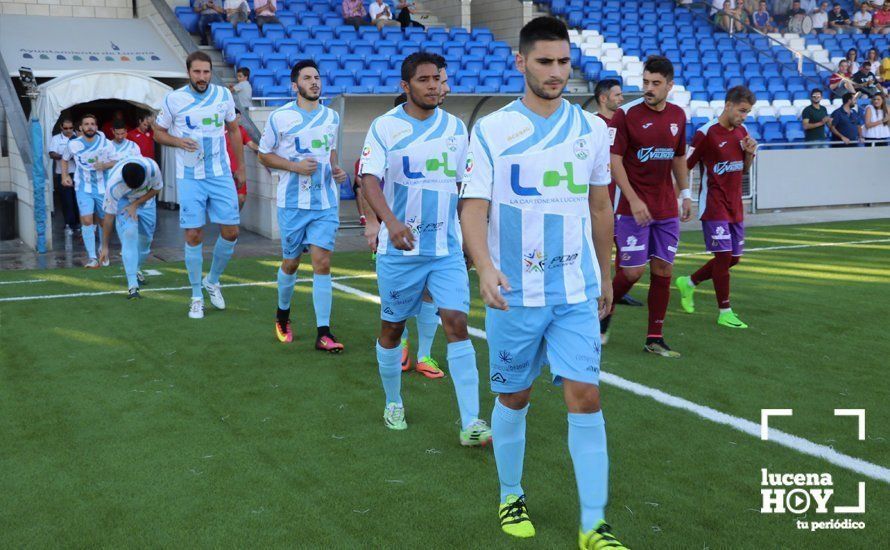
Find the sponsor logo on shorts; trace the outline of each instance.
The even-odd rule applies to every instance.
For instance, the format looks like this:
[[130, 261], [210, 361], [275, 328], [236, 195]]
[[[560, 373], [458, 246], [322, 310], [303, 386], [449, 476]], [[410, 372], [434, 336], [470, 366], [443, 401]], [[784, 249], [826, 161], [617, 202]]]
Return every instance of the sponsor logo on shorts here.
[[392, 290], [389, 292], [389, 296], [391, 300], [399, 300], [400, 296], [400, 292], [396, 290]]
[[676, 154], [673, 148], [666, 148], [646, 147], [638, 150], [637, 155], [638, 159], [641, 163], [645, 163], [651, 160], [655, 161], [662, 160], [672, 160]]
[[621, 247], [621, 252], [631, 252], [640, 251], [644, 250], [645, 246], [643, 245], [638, 245], [638, 240], [635, 236], [631, 235], [626, 238], [626, 246]]
[[498, 352], [498, 358], [502, 363], [507, 364], [511, 364], [513, 361], [513, 357], [511, 353], [507, 350], [502, 350]]
[[394, 311], [389, 307], [385, 307], [383, 310], [384, 313], [388, 315], [394, 315]]
[[490, 381], [498, 383], [506, 383], [507, 379], [500, 373], [495, 373], [495, 374], [491, 376]]

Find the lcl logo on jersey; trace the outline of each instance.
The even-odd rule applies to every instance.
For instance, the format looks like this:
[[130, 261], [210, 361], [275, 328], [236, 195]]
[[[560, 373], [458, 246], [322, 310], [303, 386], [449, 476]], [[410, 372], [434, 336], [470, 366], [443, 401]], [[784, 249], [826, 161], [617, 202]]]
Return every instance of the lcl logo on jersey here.
[[[426, 171], [431, 173], [441, 170], [447, 177], [456, 177], [457, 173], [456, 168], [449, 168], [448, 157], [448, 152], [443, 152], [440, 158], [434, 157], [430, 158], [425, 161], [425, 167]], [[425, 177], [424, 172], [412, 172], [410, 165], [410, 157], [404, 155], [402, 159], [403, 171], [406, 177], [410, 179], [420, 179]]]
[[[589, 188], [585, 185], [576, 184], [574, 180], [574, 164], [566, 161], [563, 165], [564, 173], [558, 170], [549, 170], [544, 172], [542, 179], [542, 185], [545, 187], [556, 187], [560, 185], [564, 182], [571, 193], [576, 194], [586, 194]], [[523, 196], [541, 196], [541, 192], [535, 187], [526, 187], [521, 184], [521, 167], [517, 164], [511, 164], [511, 186], [512, 190], [516, 195]]]
[[[204, 126], [214, 126], [218, 128], [223, 125], [221, 121], [218, 113], [211, 118], [207, 117], [202, 119], [200, 123]], [[185, 119], [186, 126], [190, 129], [195, 129], [198, 127], [192, 123], [190, 116], [186, 116]]]
[[310, 145], [311, 149], [301, 147], [300, 137], [295, 138], [295, 149], [297, 153], [304, 154], [310, 154], [312, 149], [322, 149], [326, 152], [330, 151], [330, 146], [331, 142], [328, 135], [324, 135], [323, 139], [315, 139], [311, 140]]

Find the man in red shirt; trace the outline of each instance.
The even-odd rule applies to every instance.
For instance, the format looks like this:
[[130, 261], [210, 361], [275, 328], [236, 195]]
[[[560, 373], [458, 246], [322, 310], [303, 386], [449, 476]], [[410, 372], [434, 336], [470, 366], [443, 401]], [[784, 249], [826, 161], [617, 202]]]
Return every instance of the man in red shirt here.
[[[247, 180], [241, 181], [234, 175], [239, 168], [227, 131], [226, 136], [226, 147], [238, 196], [239, 210], [243, 209], [246, 200], [247, 192]], [[240, 123], [241, 119], [241, 114], [240, 110], [236, 108], [236, 119], [244, 147], [248, 148], [257, 153], [258, 147], [251, 139], [247, 132]]]
[[[624, 296], [644, 273], [646, 264], [650, 263], [650, 284], [648, 296], [649, 319], [645, 351], [665, 357], [679, 357], [679, 353], [670, 349], [663, 339], [663, 325], [669, 300], [673, 260], [678, 246], [680, 221], [672, 174], [676, 180], [682, 202], [682, 221], [691, 218], [691, 200], [685, 156], [686, 149], [685, 136], [686, 117], [682, 108], [666, 101], [673, 86], [674, 69], [670, 60], [661, 56], [650, 56], [644, 64], [643, 81], [643, 97], [616, 110], [611, 123], [616, 131], [611, 150], [611, 172], [621, 193], [616, 210], [615, 231], [621, 257], [621, 268], [613, 281], [614, 296]], [[602, 321], [607, 334], [611, 314]]]
[[128, 131], [127, 138], [137, 144], [143, 157], [155, 159], [155, 151], [154, 134], [151, 125], [154, 116], [150, 113], [142, 113], [137, 119], [138, 123], [135, 129]]
[[[598, 111], [596, 115], [609, 125], [615, 113], [624, 102], [623, 91], [620, 82], [615, 79], [605, 79], [598, 82], [594, 92], [595, 100], [598, 106]], [[634, 306], [642, 306], [643, 304], [629, 295], [617, 299], [618, 304]], [[614, 178], [608, 188], [613, 207], [617, 206], [616, 196], [617, 188]], [[620, 254], [616, 253], [614, 263], [616, 271], [620, 269]], [[614, 143], [615, 128], [609, 127], [610, 139]], [[605, 339], [603, 343], [607, 340], [607, 334], [600, 335]], [[615, 242], [617, 251], [617, 239]]]
[[756, 100], [754, 94], [743, 85], [728, 89], [724, 110], [721, 115], [700, 128], [696, 132], [687, 162], [690, 170], [698, 164], [702, 165], [702, 183], [699, 198], [699, 212], [707, 250], [713, 253], [714, 257], [690, 277], [678, 277], [675, 283], [681, 295], [681, 305], [687, 313], [694, 313], [693, 293], [697, 285], [712, 278], [719, 308], [718, 325], [734, 328], [748, 328], [730, 308], [730, 268], [739, 262], [744, 246], [744, 234], [742, 192], [742, 176], [750, 168], [758, 143], [749, 136], [743, 124]]

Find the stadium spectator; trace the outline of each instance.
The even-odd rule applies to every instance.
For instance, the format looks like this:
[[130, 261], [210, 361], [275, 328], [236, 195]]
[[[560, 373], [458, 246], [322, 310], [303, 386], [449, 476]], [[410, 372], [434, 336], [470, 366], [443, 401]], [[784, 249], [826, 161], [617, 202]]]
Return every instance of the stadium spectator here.
[[870, 48], [867, 53], [866, 60], [870, 63], [871, 71], [880, 83], [880, 76], [881, 62], [877, 48]]
[[890, 110], [888, 107], [886, 96], [878, 94], [871, 98], [871, 102], [865, 110], [863, 136], [867, 143], [870, 142], [882, 146], [888, 145], [888, 139], [890, 139]]
[[254, 0], [254, 12], [256, 24], [261, 27], [266, 24], [271, 23], [281, 24], [276, 15], [277, 11], [277, 0]]
[[224, 9], [217, 4], [214, 0], [195, 0], [193, 6], [193, 10], [200, 15], [199, 18], [198, 28], [201, 45], [209, 45], [208, 32], [211, 24], [215, 22], [222, 22], [226, 13]]
[[[75, 128], [73, 120], [65, 116], [60, 122], [60, 133], [53, 135], [48, 148], [48, 156], [53, 160], [55, 165], [53, 179], [55, 190], [58, 194], [62, 207], [62, 211], [65, 222], [65, 235], [72, 235], [80, 229], [79, 214], [74, 187], [62, 186], [61, 161], [69, 140], [75, 137]], [[69, 163], [68, 168], [69, 176], [73, 179], [76, 164]]]
[[881, 9], [874, 12], [872, 22], [872, 34], [879, 35], [885, 35], [890, 34], [890, 2], [885, 2]]
[[734, 8], [731, 0], [725, 0], [721, 11], [715, 17], [717, 25], [723, 30], [727, 32], [744, 32], [744, 26], [747, 21], [747, 16], [738, 4]]
[[886, 92], [880, 84], [878, 84], [877, 79], [871, 71], [870, 62], [864, 61], [857, 72], [853, 75], [852, 80], [854, 87], [870, 98], [882, 94]]
[[758, 11], [760, 0], [744, 0], [736, 4], [741, 7], [747, 13], [749, 17]]
[[803, 20], [807, 15], [807, 11], [801, 6], [801, 2], [798, 0], [794, 0], [791, 7], [788, 12], [788, 31], [801, 33]]
[[846, 53], [845, 59], [849, 62], [849, 71], [851, 75], [856, 73], [859, 69], [858, 56], [858, 51], [854, 48], [850, 48]]
[[848, 13], [842, 8], [840, 4], [836, 3], [833, 6], [832, 11], [828, 14], [829, 28], [834, 30], [837, 34], [850, 33], [855, 32]]
[[777, 31], [772, 17], [768, 11], [766, 2], [762, 0], [760, 2], [758, 11], [753, 15], [752, 22], [755, 29], [763, 33], [771, 33]]
[[831, 119], [825, 107], [821, 105], [822, 95], [822, 91], [818, 89], [811, 90], [811, 104], [804, 109], [801, 115], [803, 128], [805, 132], [805, 141], [824, 141], [826, 137], [825, 127], [831, 124]]
[[885, 88], [890, 88], [890, 49], [888, 49], [885, 55], [880, 64], [879, 79], [882, 81]]
[[396, 20], [401, 24], [402, 30], [411, 26], [415, 27], [424, 28], [422, 24], [411, 19], [411, 14], [416, 11], [416, 6], [415, 2], [407, 0], [399, 0], [395, 8], [399, 10]]
[[823, 1], [811, 14], [811, 17], [813, 25], [813, 33], [831, 35], [836, 34], [836, 31], [828, 27], [828, 14], [829, 10], [827, 1]]
[[379, 30], [386, 26], [397, 26], [401, 24], [392, 18], [391, 8], [382, 0], [375, 0], [369, 6], [368, 10], [371, 21]]
[[246, 0], [225, 0], [224, 5], [227, 17], [227, 21], [237, 28], [237, 23], [249, 22], [250, 8]]
[[368, 13], [363, 4], [362, 0], [342, 0], [342, 8], [344, 23], [348, 25], [353, 25], [357, 31], [360, 26], [370, 25], [370, 22], [366, 18]]
[[[236, 156], [230, 142], [228, 131], [226, 131], [226, 148], [237, 192], [238, 198], [239, 211], [243, 208], [246, 200], [247, 188], [246, 173], [243, 181], [235, 175], [239, 167]], [[236, 121], [241, 135], [243, 146], [250, 149], [256, 153], [258, 151], [258, 147], [252, 140], [250, 136], [241, 124], [241, 111], [236, 108]]]
[[155, 150], [154, 135], [151, 126], [154, 116], [150, 113], [143, 113], [137, 117], [137, 127], [131, 130], [127, 135], [128, 139], [136, 143], [140, 150], [142, 156], [149, 158], [154, 159], [155, 155]]
[[113, 131], [115, 122], [125, 120], [125, 113], [119, 109], [114, 111], [112, 117], [104, 122], [101, 129], [102, 132], [109, 140], [114, 139], [114, 133]]
[[[734, 8], [736, 3], [735, 0], [712, 0], [710, 14], [712, 17], [717, 15], [720, 11], [728, 11]], [[730, 4], [727, 9], [726, 3]]]
[[843, 105], [831, 114], [832, 122], [829, 127], [834, 136], [844, 143], [832, 145], [835, 147], [855, 147], [858, 143], [862, 141], [862, 119], [859, 112], [855, 108], [857, 98], [858, 94], [847, 92], [843, 97]]
[[858, 33], [869, 33], [871, 30], [872, 15], [867, 4], [863, 2], [860, 6], [860, 10], [855, 13], [852, 20], [853, 26]]
[[245, 108], [250, 107], [252, 100], [252, 87], [249, 81], [250, 75], [250, 69], [245, 67], [237, 69], [236, 76], [237, 83], [229, 86], [230, 91], [236, 96], [236, 100], [238, 104]]
[[828, 85], [831, 92], [831, 98], [833, 99], [842, 95], [847, 92], [853, 93], [855, 89], [852, 82], [852, 75], [849, 69], [850, 64], [848, 60], [844, 59], [839, 62], [838, 69], [829, 79]]
[[772, 5], [772, 15], [775, 21], [776, 27], [786, 27], [788, 24], [793, 0], [773, 0]]

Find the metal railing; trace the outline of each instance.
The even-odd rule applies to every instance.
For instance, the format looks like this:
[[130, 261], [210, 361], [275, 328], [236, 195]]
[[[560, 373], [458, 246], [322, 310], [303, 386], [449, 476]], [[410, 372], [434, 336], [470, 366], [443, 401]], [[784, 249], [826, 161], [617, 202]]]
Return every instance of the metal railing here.
[[11, 132], [25, 168], [29, 181], [33, 186], [33, 180], [31, 172], [32, 160], [32, 148], [30, 132], [27, 118], [9, 72], [2, 55], [0, 55], [0, 100], [6, 113], [6, 117], [11, 128]]

